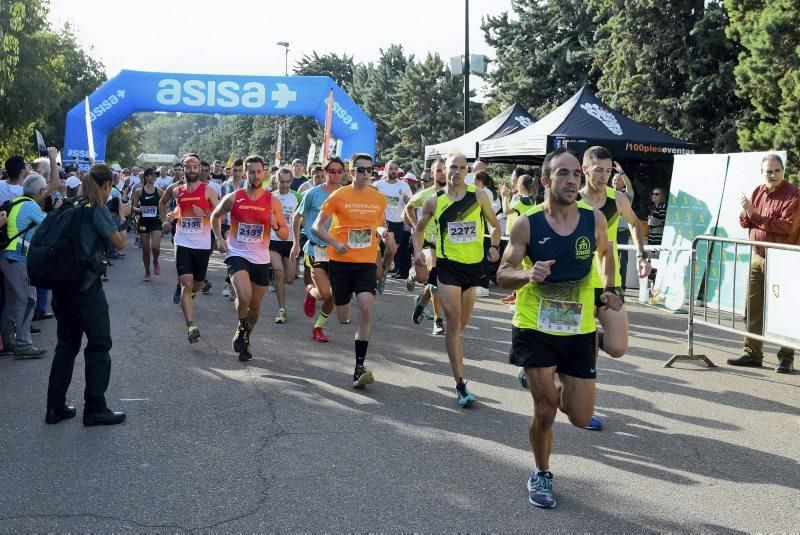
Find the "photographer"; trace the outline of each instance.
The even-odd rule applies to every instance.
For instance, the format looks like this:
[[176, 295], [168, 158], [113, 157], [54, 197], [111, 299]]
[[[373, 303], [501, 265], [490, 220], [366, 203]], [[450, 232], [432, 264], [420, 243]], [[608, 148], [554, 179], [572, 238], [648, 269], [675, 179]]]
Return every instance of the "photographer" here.
[[83, 422], [86, 426], [119, 424], [125, 420], [125, 413], [111, 411], [106, 405], [105, 394], [109, 382], [111, 362], [109, 352], [112, 346], [110, 327], [109, 308], [100, 278], [103, 269], [101, 257], [107, 241], [118, 249], [124, 248], [125, 242], [105, 203], [112, 189], [113, 171], [106, 164], [95, 164], [82, 179], [83, 197], [76, 201], [80, 204], [76, 209], [92, 211], [91, 216], [82, 223], [80, 237], [80, 255], [85, 261], [86, 269], [84, 282], [80, 287], [62, 288], [53, 291], [52, 307], [57, 321], [57, 342], [49, 379], [46, 422], [52, 424], [75, 416], [76, 411], [74, 407], [66, 405], [66, 394], [71, 380], [75, 358], [80, 349], [84, 332], [88, 341], [84, 351], [86, 384]]

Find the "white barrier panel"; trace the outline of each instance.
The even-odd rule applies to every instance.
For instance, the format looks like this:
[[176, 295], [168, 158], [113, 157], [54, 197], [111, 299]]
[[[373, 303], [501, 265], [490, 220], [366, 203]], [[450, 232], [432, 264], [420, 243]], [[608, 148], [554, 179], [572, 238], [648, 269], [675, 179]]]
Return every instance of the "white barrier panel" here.
[[764, 315], [764, 336], [774, 339], [776, 343], [796, 346], [800, 344], [800, 331], [797, 320], [797, 303], [800, 303], [800, 281], [795, 270], [798, 256], [797, 252], [775, 249], [767, 249], [766, 254], [765, 292]]

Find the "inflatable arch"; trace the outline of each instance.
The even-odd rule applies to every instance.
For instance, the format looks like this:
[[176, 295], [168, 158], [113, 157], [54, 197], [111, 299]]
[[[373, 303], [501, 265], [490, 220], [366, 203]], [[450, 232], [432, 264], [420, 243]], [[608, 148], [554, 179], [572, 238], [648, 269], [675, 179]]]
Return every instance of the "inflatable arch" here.
[[[331, 134], [342, 142], [342, 157], [346, 158], [359, 151], [375, 156], [376, 128], [373, 122], [331, 78], [323, 76], [257, 76], [161, 73], [122, 70], [118, 75], [108, 80], [88, 97], [96, 161], [105, 160], [107, 134], [133, 113], [141, 111], [155, 111], [218, 114], [289, 115], [311, 116], [324, 125], [329, 94], [332, 89], [334, 98]], [[86, 107], [83, 101], [74, 106], [67, 114], [64, 149], [64, 160], [86, 161], [89, 154], [86, 124]]]

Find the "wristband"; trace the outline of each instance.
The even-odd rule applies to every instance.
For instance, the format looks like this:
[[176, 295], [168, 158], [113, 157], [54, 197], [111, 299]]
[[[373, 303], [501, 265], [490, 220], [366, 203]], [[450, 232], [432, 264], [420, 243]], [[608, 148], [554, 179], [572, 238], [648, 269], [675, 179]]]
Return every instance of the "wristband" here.
[[603, 293], [609, 292], [614, 294], [624, 300], [624, 294], [622, 291], [621, 287], [605, 287], [603, 291]]
[[637, 254], [637, 258], [642, 258], [648, 260], [649, 260], [650, 256], [649, 255], [646, 251], [642, 251]]

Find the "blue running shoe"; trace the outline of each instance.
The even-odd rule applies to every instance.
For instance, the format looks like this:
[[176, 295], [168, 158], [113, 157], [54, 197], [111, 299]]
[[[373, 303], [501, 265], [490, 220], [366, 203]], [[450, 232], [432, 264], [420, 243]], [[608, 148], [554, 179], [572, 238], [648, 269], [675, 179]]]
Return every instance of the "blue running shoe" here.
[[474, 396], [470, 393], [466, 386], [466, 383], [462, 383], [462, 384], [456, 387], [456, 391], [458, 400], [458, 404], [460, 408], [465, 408], [471, 405], [475, 400]]
[[519, 369], [518, 377], [520, 384], [524, 390], [529, 390], [529, 387], [526, 374], [525, 375], [525, 371], [524, 367]]
[[177, 286], [172, 298], [174, 304], [180, 304], [181, 290], [180, 286]]
[[528, 479], [527, 486], [529, 494], [529, 500], [531, 504], [541, 508], [552, 508], [556, 506], [556, 502], [554, 498], [552, 490], [553, 479], [553, 475], [550, 471], [534, 474]]
[[376, 286], [377, 286], [377, 291], [379, 294], [383, 294], [384, 292], [385, 287], [387, 279], [387, 274], [385, 270], [382, 275], [378, 278]]
[[589, 423], [586, 427], [587, 430], [602, 430], [603, 426], [603, 422], [598, 416], [593, 414], [590, 419]]

